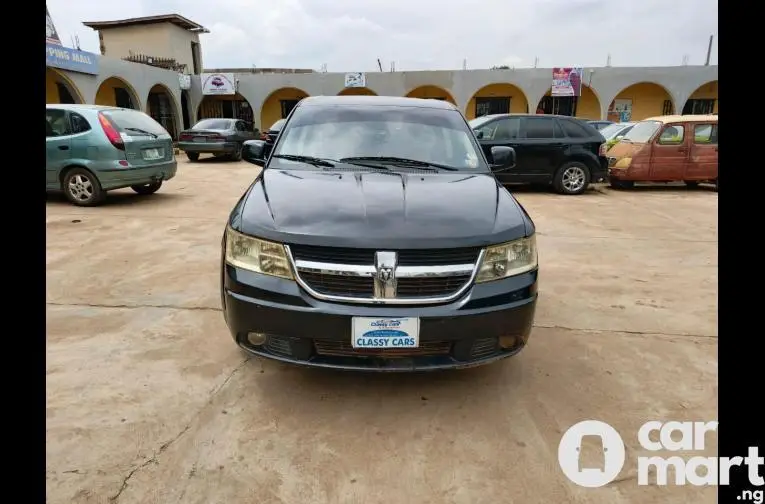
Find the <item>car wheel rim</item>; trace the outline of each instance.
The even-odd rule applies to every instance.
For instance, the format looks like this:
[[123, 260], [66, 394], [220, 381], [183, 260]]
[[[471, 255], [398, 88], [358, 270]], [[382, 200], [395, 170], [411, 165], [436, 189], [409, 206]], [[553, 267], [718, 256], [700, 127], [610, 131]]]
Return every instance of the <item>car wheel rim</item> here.
[[563, 186], [567, 191], [572, 192], [578, 191], [584, 186], [585, 178], [585, 174], [583, 169], [579, 167], [569, 167], [564, 172], [562, 182]]
[[94, 189], [93, 184], [87, 176], [78, 174], [74, 176], [69, 180], [68, 189], [73, 198], [79, 201], [86, 201], [93, 196]]

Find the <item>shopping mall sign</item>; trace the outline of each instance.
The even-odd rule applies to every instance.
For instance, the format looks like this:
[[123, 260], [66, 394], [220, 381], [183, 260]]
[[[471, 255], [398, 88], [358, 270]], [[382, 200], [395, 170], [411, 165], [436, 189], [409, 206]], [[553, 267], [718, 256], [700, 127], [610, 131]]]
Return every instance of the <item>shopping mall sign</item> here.
[[98, 55], [91, 53], [68, 48], [54, 43], [46, 42], [46, 66], [82, 73], [94, 75], [98, 75]]

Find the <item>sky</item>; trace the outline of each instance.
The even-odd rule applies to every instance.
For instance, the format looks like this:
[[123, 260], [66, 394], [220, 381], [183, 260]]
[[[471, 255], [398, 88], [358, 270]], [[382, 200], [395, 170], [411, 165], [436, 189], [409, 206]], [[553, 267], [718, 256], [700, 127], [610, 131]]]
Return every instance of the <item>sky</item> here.
[[72, 37], [77, 36], [82, 50], [99, 53], [98, 33], [81, 24], [85, 21], [101, 21], [162, 14], [177, 13], [211, 30], [200, 38], [205, 68], [232, 68], [261, 67], [321, 69], [324, 64], [329, 72], [376, 71], [379, 58], [385, 71], [390, 70], [393, 61], [397, 71], [463, 69], [483, 69], [498, 65], [520, 68], [543, 67], [606, 66], [610, 54], [611, 66], [668, 66], [704, 64], [710, 35], [715, 35], [711, 63], [717, 64], [718, 4], [716, 0], [336, 0], [130, 0], [46, 0], [63, 45], [71, 46]]

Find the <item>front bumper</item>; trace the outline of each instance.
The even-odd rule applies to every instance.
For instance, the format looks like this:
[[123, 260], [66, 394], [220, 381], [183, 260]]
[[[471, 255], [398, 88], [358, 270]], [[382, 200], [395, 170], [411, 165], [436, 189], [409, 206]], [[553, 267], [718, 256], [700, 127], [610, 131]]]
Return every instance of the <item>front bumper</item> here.
[[225, 153], [229, 154], [236, 153], [239, 147], [239, 143], [233, 142], [178, 142], [178, 148], [182, 151], [196, 153]]
[[599, 169], [592, 172], [591, 175], [591, 183], [602, 183], [607, 181], [609, 173], [608, 162], [607, 158], [599, 158]]
[[[236, 343], [251, 354], [303, 366], [370, 371], [418, 371], [470, 367], [495, 361], [517, 354], [527, 343], [533, 322], [537, 297], [537, 271], [498, 281], [473, 286], [461, 299], [448, 304], [423, 306], [397, 306], [346, 304], [321, 301], [310, 296], [293, 281], [258, 274], [224, 264], [222, 274], [222, 302], [225, 319]], [[374, 317], [420, 317], [420, 350], [406, 355], [362, 354], [351, 349], [351, 322], [353, 316]], [[249, 343], [246, 335], [251, 332], [269, 335], [266, 343], [257, 347]], [[507, 348], [501, 348], [498, 341], [501, 336], [513, 336], [516, 344]], [[437, 355], [423, 349], [436, 347], [440, 349]], [[343, 349], [342, 356], [326, 348]]]

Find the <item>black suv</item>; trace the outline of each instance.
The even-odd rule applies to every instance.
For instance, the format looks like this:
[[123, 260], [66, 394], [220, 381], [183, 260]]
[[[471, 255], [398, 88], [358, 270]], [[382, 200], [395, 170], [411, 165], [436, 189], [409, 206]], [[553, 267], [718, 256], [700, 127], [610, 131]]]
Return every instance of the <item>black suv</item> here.
[[243, 158], [264, 167], [232, 211], [222, 240], [221, 295], [226, 322], [236, 343], [251, 354], [307, 366], [379, 371], [427, 370], [471, 366], [495, 361], [519, 352], [529, 339], [536, 306], [538, 269], [534, 224], [523, 208], [495, 178], [491, 170], [511, 169], [516, 159], [512, 148], [500, 146], [491, 149], [494, 165], [489, 166], [463, 115], [448, 102], [392, 97], [344, 96], [304, 98], [290, 113], [268, 159], [264, 160], [264, 140], [246, 142]]
[[496, 146], [509, 146], [515, 149], [517, 160], [516, 167], [496, 175], [502, 184], [526, 183], [552, 184], [554, 189], [561, 194], [575, 195], [583, 193], [591, 183], [604, 182], [607, 176], [606, 140], [598, 130], [582, 121], [565, 116], [518, 114], [486, 115], [469, 121], [488, 159], [491, 160], [491, 149]]

